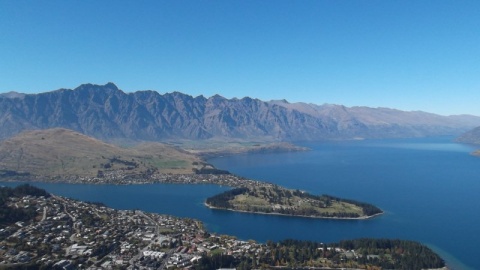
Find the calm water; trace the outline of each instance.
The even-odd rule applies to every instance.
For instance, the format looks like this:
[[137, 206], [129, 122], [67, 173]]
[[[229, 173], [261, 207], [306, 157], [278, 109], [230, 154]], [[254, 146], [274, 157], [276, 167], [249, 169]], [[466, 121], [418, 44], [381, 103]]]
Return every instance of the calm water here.
[[469, 155], [473, 148], [466, 145], [451, 143], [449, 138], [364, 141], [314, 144], [304, 143], [314, 151], [295, 153], [258, 154], [223, 157], [210, 160], [215, 166], [246, 177], [276, 183], [291, 188], [297, 188], [316, 194], [327, 194], [374, 203], [387, 213], [374, 219], [359, 221], [314, 219], [240, 213], [207, 209], [202, 205], [206, 197], [219, 193], [228, 188], [211, 185], [200, 185], [196, 186], [159, 184], [127, 186], [96, 185], [37, 184], [50, 192], [82, 200], [99, 201], [117, 209], [141, 209], [147, 211], [201, 219], [212, 232], [234, 235], [241, 239], [253, 239], [261, 241], [291, 238], [330, 242], [346, 239], [365, 237], [383, 237], [415, 240], [429, 245], [442, 255], [454, 269], [480, 269], [480, 257], [477, 252], [480, 241], [480, 158]]

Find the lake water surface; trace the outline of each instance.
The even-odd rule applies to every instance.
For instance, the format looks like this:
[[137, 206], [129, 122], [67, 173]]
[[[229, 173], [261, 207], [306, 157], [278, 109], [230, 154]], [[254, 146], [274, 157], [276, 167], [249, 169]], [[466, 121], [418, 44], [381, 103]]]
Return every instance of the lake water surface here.
[[[440, 254], [453, 269], [480, 269], [479, 247], [480, 243], [480, 158], [469, 155], [475, 148], [467, 145], [452, 143], [450, 138], [429, 138], [425, 139], [332, 142], [326, 143], [302, 143], [313, 150], [307, 152], [241, 155], [217, 158], [208, 161], [217, 167], [245, 177], [279, 184], [286, 187], [304, 190], [314, 194], [326, 194], [368, 202], [377, 205], [385, 211], [384, 215], [368, 220], [334, 220], [251, 214], [209, 209], [203, 206], [204, 199], [229, 188], [212, 185], [180, 185], [156, 184], [125, 186], [101, 185], [35, 184], [53, 193], [82, 200], [99, 201], [117, 209], [136, 209], [202, 220], [210, 231], [237, 236], [241, 239], [254, 239], [258, 241], [275, 240], [290, 238], [328, 242], [365, 237], [410, 239], [427, 244]], [[13, 183], [1, 183], [8, 186]]]

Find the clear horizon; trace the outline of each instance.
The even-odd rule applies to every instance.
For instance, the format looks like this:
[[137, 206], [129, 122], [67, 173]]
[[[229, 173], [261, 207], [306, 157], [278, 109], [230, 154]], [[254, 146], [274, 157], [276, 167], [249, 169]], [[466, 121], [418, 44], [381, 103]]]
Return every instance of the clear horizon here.
[[72, 89], [84, 83], [103, 84], [113, 81], [122, 91], [152, 90], [162, 93], [177, 91], [194, 96], [203, 95], [207, 97], [218, 94], [228, 98], [241, 98], [247, 96], [265, 101], [285, 99], [291, 103], [298, 102], [352, 106], [385, 107], [408, 111], [423, 111], [444, 115], [467, 114], [480, 116], [480, 48], [480, 15], [480, 2], [436, 0], [418, 1], [304, 1], [300, 2], [288, 1], [145, 1], [139, 2], [117, 1], [61, 1], [35, 2], [21, 1], [0, 1], [0, 73], [0, 92], [40, 93], [65, 88]]

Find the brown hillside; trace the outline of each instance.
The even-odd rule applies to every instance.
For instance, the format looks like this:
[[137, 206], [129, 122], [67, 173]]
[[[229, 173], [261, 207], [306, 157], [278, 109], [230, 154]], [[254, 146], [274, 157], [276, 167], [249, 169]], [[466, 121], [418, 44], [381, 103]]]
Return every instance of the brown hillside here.
[[126, 174], [141, 174], [153, 170], [166, 173], [192, 173], [193, 164], [202, 163], [198, 157], [160, 143], [147, 143], [128, 148], [124, 148], [103, 142], [68, 129], [57, 128], [53, 129], [28, 131], [0, 143], [0, 171], [12, 171], [16, 173], [29, 173], [33, 175], [50, 176], [69, 176], [74, 175], [90, 177], [97, 176], [99, 172], [117, 171]]

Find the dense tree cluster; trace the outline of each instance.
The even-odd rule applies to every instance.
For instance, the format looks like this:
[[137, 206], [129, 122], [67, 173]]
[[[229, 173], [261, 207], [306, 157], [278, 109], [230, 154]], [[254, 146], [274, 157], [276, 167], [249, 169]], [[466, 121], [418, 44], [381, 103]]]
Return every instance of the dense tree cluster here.
[[343, 199], [335, 197], [328, 195], [322, 195], [322, 197], [326, 198], [329, 200], [334, 200], [342, 202], [349, 203], [356, 205], [362, 208], [363, 210], [364, 215], [371, 216], [373, 215], [382, 213], [383, 211], [379, 208], [371, 204], [366, 203], [348, 199]]
[[5, 199], [9, 197], [20, 197], [27, 196], [27, 195], [39, 197], [39, 196], [50, 197], [50, 194], [44, 190], [36, 187], [29, 184], [24, 184], [18, 186], [14, 188], [6, 187], [0, 187], [0, 199], [4, 200]]
[[26, 172], [20, 172], [13, 170], [9, 170], [1, 169], [0, 172], [0, 177], [6, 177], [4, 178], [13, 177], [19, 176], [22, 177], [30, 176], [30, 173]]
[[378, 239], [373, 239], [363, 238], [365, 239], [347, 240], [339, 242], [339, 247], [349, 250], [358, 250], [363, 256], [358, 260], [361, 262], [368, 262], [367, 254], [375, 254], [380, 256], [373, 258], [376, 264], [387, 269], [416, 269], [439, 268], [445, 266], [444, 261], [428, 247], [417, 242], [404, 240]]
[[223, 175], [227, 175], [231, 173], [225, 170], [222, 170], [214, 168], [211, 168], [203, 167], [199, 169], [192, 169], [195, 174], [206, 174]]
[[237, 188], [222, 193], [209, 198], [207, 198], [206, 203], [211, 206], [213, 207], [224, 208], [229, 208], [231, 207], [230, 200], [234, 199], [235, 196], [248, 192], [250, 190], [247, 188]]
[[235, 257], [216, 253], [202, 258], [195, 269], [217, 269], [221, 268], [252, 269], [265, 269], [276, 267], [289, 269], [294, 268], [324, 267], [339, 268], [384, 269], [402, 269], [409, 270], [439, 268], [446, 266], [442, 259], [427, 247], [416, 242], [399, 240], [379, 239], [362, 239], [343, 241], [339, 243], [325, 244], [317, 242], [288, 239], [276, 243], [271, 241], [267, 242], [267, 252], [256, 253], [252, 256], [245, 254]]
[[208, 270], [212, 269], [229, 268], [233, 268], [237, 267], [241, 264], [241, 260], [237, 259], [234, 257], [230, 255], [217, 254], [213, 254], [210, 256], [203, 256], [196, 265], [194, 269], [197, 270]]
[[8, 206], [7, 202], [10, 197], [21, 197], [29, 195], [32, 196], [41, 196], [48, 197], [50, 196], [45, 190], [37, 188], [28, 184], [24, 184], [14, 188], [6, 187], [0, 187], [0, 226], [7, 225], [19, 221], [27, 221], [31, 219], [37, 215], [35, 209], [27, 208], [13, 208]]

